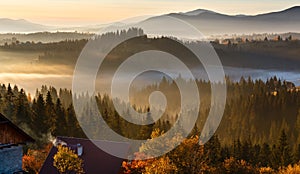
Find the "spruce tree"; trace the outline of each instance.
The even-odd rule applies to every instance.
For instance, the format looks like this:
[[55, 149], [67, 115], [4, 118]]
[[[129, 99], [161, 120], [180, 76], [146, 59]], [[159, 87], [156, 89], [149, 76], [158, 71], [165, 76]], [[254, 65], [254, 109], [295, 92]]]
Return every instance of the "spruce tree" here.
[[54, 135], [54, 132], [56, 128], [55, 125], [56, 127], [57, 116], [55, 112], [54, 105], [50, 91], [48, 91], [46, 96], [45, 111], [46, 115], [45, 124], [46, 125], [49, 132], [53, 135]]
[[281, 135], [279, 139], [279, 142], [277, 148], [277, 157], [279, 160], [279, 166], [286, 166], [290, 164], [293, 160], [292, 153], [288, 143], [287, 134], [286, 136], [285, 130], [282, 130]]

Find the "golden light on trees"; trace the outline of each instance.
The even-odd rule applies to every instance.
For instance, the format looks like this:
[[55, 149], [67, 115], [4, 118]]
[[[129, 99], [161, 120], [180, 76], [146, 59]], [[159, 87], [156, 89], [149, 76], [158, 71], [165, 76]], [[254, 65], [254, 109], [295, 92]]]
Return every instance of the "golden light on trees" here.
[[84, 173], [83, 166], [83, 161], [82, 159], [78, 157], [78, 155], [74, 153], [74, 151], [67, 147], [62, 146], [58, 146], [58, 151], [53, 158], [54, 158], [53, 166], [57, 168], [57, 169], [60, 173], [65, 174], [73, 172], [75, 172], [79, 174], [83, 174]]

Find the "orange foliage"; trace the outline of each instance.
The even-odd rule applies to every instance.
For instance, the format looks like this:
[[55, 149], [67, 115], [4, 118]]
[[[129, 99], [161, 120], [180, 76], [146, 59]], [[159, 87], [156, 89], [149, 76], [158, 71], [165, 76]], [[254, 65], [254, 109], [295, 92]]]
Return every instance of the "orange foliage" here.
[[27, 171], [30, 173], [38, 173], [44, 162], [47, 157], [48, 154], [52, 146], [51, 144], [47, 144], [43, 149], [37, 150], [33, 150], [29, 149], [27, 153], [27, 154], [24, 155], [22, 159], [23, 167], [22, 165], [23, 170]]
[[122, 169], [123, 169], [121, 173], [124, 174], [139, 174], [141, 173], [146, 174], [157, 173], [155, 174], [166, 173], [174, 173], [178, 170], [177, 169], [176, 165], [172, 163], [168, 156], [162, 156], [157, 158], [153, 158], [145, 160], [147, 156], [143, 153], [139, 152], [137, 153], [135, 153], [135, 160], [129, 161], [124, 161], [122, 164]]
[[[122, 173], [127, 174], [143, 173], [145, 171], [145, 167], [150, 164], [153, 160], [154, 159], [150, 159], [146, 160], [139, 160], [125, 161], [122, 163], [122, 167], [123, 169]], [[142, 153], [135, 153], [135, 159], [145, 159], [145, 155]]]
[[280, 174], [299, 174], [300, 172], [300, 162], [297, 164], [291, 165], [291, 164], [286, 167], [280, 168], [279, 172], [277, 173]]
[[250, 164], [244, 160], [237, 160], [233, 157], [229, 157], [231, 158], [225, 160], [223, 164], [223, 168], [224, 167], [223, 171], [226, 171], [226, 173], [235, 173], [252, 174], [257, 173], [257, 169]]

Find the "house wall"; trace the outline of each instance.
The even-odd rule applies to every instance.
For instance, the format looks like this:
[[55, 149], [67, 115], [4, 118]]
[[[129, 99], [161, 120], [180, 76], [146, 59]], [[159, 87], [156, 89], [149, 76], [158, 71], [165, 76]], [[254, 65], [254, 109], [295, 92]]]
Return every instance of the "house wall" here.
[[0, 174], [11, 174], [17, 171], [23, 170], [22, 169], [22, 157], [23, 153], [22, 146], [11, 146], [13, 147], [0, 149]]
[[26, 137], [18, 132], [15, 128], [8, 124], [0, 124], [0, 143], [5, 144], [16, 144], [24, 142], [26, 142]]

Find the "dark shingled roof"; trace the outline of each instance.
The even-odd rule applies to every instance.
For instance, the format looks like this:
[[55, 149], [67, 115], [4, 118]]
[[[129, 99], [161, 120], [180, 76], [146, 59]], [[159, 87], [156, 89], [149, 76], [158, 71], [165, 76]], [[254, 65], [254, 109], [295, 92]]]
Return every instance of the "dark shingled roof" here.
[[[94, 144], [100, 144], [106, 147], [108, 147], [126, 155], [129, 149], [129, 144], [127, 143], [112, 142], [106, 141], [94, 140], [92, 141], [88, 139], [75, 138], [65, 137], [57, 137], [57, 141], [58, 140], [62, 141], [68, 144], [66, 145], [71, 148], [79, 144], [83, 146], [83, 154], [79, 157], [83, 159], [84, 172], [87, 174], [118, 174], [123, 160], [117, 157], [111, 155], [105, 152]], [[54, 145], [49, 153], [47, 158], [42, 167], [39, 174], [60, 174], [57, 170], [53, 165], [53, 156], [57, 153], [57, 149]]]

